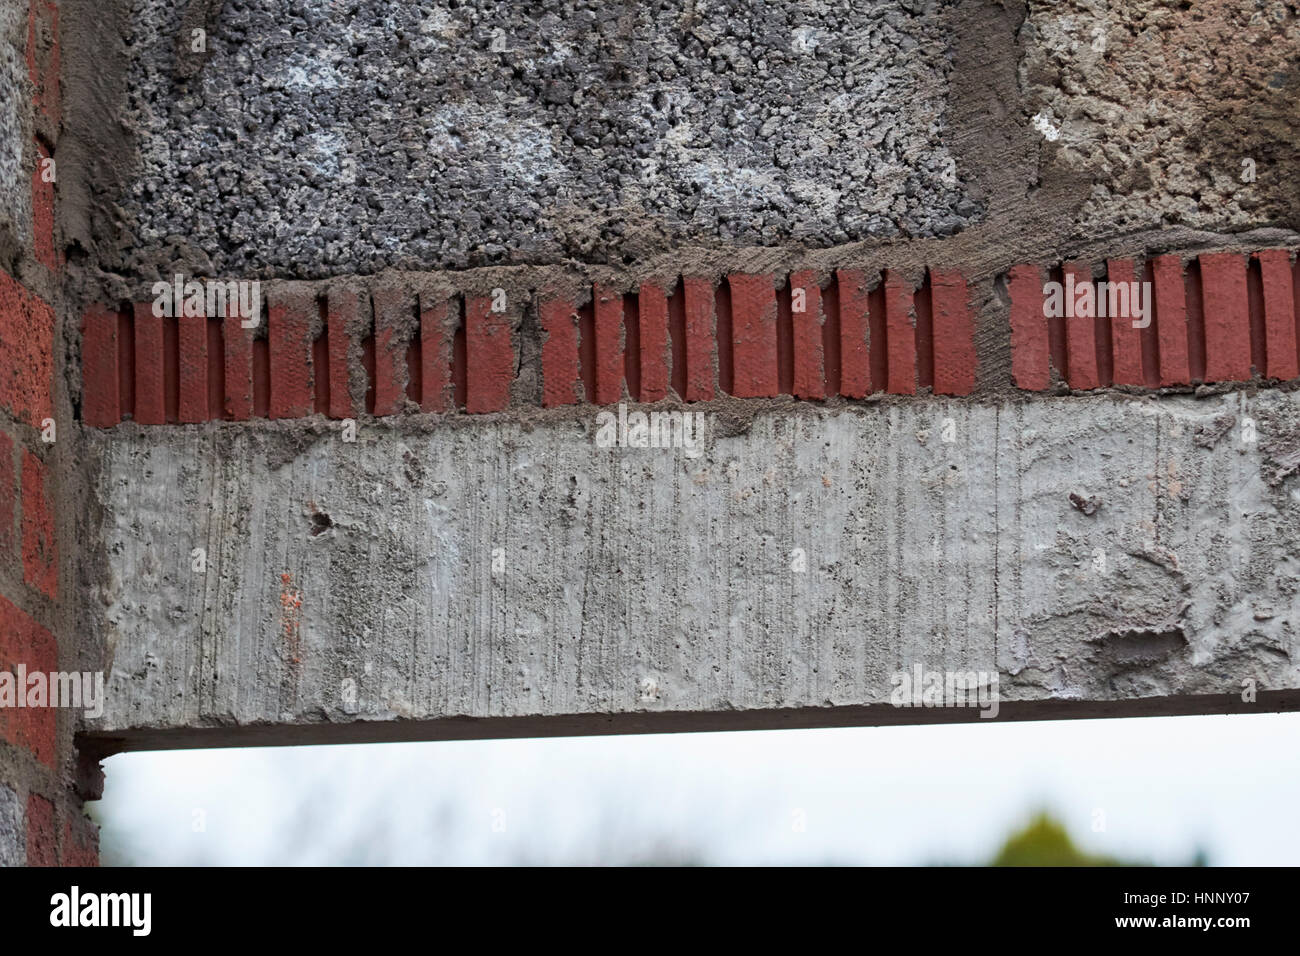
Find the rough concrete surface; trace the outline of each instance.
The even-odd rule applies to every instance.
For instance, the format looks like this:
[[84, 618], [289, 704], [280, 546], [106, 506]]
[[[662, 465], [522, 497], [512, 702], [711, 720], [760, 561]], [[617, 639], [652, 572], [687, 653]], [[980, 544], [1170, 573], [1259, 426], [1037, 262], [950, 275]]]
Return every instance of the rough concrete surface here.
[[30, 95], [25, 54], [27, 39], [26, 4], [5, 0], [0, 6], [0, 256], [7, 260], [15, 249], [31, 240], [31, 194], [30, 175], [26, 170], [24, 160], [26, 145], [30, 135], [27, 107]]
[[1098, 704], [1113, 714], [1232, 710], [1249, 678], [1263, 694], [1300, 689], [1296, 642], [1300, 608], [1300, 396], [1266, 392], [1199, 399], [1059, 398], [1007, 406], [937, 402], [760, 416], [732, 435], [711, 422], [699, 457], [680, 449], [597, 448], [594, 419], [525, 427], [510, 421], [405, 434], [365, 427], [354, 445], [325, 425], [312, 439], [287, 428], [208, 427], [177, 430], [169, 442], [127, 429], [88, 440], [90, 457], [102, 467], [90, 534], [105, 541], [107, 556], [87, 559], [87, 630], [112, 648], [107, 714], [89, 729], [120, 747], [269, 741], [456, 736], [468, 718], [490, 718], [477, 733], [522, 721], [522, 732], [547, 733], [547, 717], [580, 734], [621, 718], [727, 717], [733, 726], [774, 726], [780, 711], [813, 711], [811, 722], [830, 723], [845, 709], [866, 723], [926, 717], [888, 707], [891, 673], [914, 667], [1000, 672], [1002, 700], [1025, 716], [1052, 716], [1057, 705]]

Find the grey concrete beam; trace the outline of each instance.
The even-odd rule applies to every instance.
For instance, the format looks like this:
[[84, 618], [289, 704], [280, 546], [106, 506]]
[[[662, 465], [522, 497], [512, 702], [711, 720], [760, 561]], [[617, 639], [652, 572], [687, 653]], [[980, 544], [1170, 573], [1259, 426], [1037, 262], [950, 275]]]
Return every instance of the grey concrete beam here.
[[[976, 708], [894, 708], [890, 699], [898, 671], [996, 672], [1002, 719], [1300, 709], [1300, 478], [1300, 395], [1267, 391], [1205, 397], [1065, 397], [996, 405], [922, 400], [834, 409], [775, 404], [748, 418], [710, 412], [698, 455], [685, 448], [600, 448], [596, 416], [365, 426], [347, 443], [338, 423], [266, 423], [88, 433], [85, 449], [96, 479], [84, 568], [86, 627], [111, 650], [106, 713], [86, 727], [106, 747], [122, 748], [901, 723], [981, 719]], [[1259, 698], [1243, 704], [1243, 681]]]

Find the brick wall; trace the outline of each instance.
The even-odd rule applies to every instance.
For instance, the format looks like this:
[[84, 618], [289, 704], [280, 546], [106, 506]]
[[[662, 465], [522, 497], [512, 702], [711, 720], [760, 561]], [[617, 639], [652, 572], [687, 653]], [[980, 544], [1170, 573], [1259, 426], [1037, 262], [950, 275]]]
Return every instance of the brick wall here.
[[[32, 140], [23, 155], [31, 167], [32, 221], [17, 255], [0, 265], [0, 509], [0, 669], [14, 673], [21, 664], [29, 673], [77, 669], [78, 650], [60, 638], [63, 609], [59, 534], [67, 520], [59, 507], [61, 464], [75, 440], [70, 403], [59, 384], [55, 356], [59, 354], [62, 264], [55, 212], [58, 188], [55, 155], [60, 128], [59, 11], [49, 0], [31, 0], [24, 38]], [[81, 784], [73, 738], [79, 713], [56, 708], [0, 706], [0, 865], [97, 865], [98, 829], [84, 816], [83, 797], [91, 795]]]
[[[1290, 381], [1300, 376], [1297, 324], [1300, 272], [1293, 249], [1267, 249], [1252, 253], [1224, 252], [1048, 265], [1017, 265], [979, 289], [957, 270], [931, 269], [914, 281], [890, 270], [871, 274], [852, 269], [772, 275], [732, 274], [718, 281], [683, 276], [670, 283], [643, 282], [629, 293], [598, 284], [567, 295], [546, 287], [519, 295], [411, 291], [390, 281], [357, 290], [297, 283], [268, 290], [264, 320], [246, 330], [237, 318], [159, 317], [150, 303], [87, 309], [83, 317], [84, 417], [90, 426], [109, 427], [129, 418], [144, 424], [368, 414], [385, 416], [417, 411], [487, 413], [530, 402], [550, 407], [582, 403], [655, 402], [674, 396], [695, 402], [726, 395], [738, 398], [861, 399], [874, 394], [964, 396], [1013, 387], [1026, 391], [1177, 387], [1219, 382]], [[1099, 283], [1149, 283], [1150, 321], [1125, 297], [1100, 316], [1052, 316], [1046, 289], [1049, 282], [1097, 291]], [[1010, 340], [1010, 367], [996, 359]], [[523, 346], [530, 334], [541, 343], [534, 351]]]

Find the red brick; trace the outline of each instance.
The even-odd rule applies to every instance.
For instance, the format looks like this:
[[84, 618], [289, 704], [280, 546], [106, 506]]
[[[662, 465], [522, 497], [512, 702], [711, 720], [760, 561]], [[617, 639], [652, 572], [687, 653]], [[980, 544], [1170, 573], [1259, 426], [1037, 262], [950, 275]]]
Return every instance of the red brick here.
[[193, 316], [183, 315], [178, 318], [179, 348], [179, 387], [178, 420], [183, 423], [200, 423], [208, 420], [208, 338], [207, 319], [205, 315]]
[[85, 424], [92, 427], [105, 428], [117, 425], [121, 420], [118, 349], [118, 333], [119, 317], [118, 312], [101, 305], [91, 305], [84, 311], [82, 325], [82, 413]]
[[917, 389], [917, 376], [915, 318], [913, 307], [913, 291], [912, 286], [888, 269], [884, 277], [887, 364], [887, 392], [894, 394], [915, 394]]
[[14, 442], [7, 433], [0, 432], [0, 561], [12, 563], [17, 557], [15, 542], [18, 494], [17, 473], [14, 462]]
[[30, 79], [35, 89], [34, 104], [43, 116], [56, 127], [60, 118], [60, 65], [59, 18], [57, 5], [49, 0], [32, 0], [29, 4], [29, 18], [26, 56]]
[[1202, 254], [1199, 258], [1202, 276], [1206, 341], [1206, 381], [1249, 381], [1252, 367], [1246, 261], [1243, 256], [1233, 253]]
[[42, 420], [53, 416], [52, 390], [53, 374], [53, 342], [54, 314], [52, 308], [5, 273], [0, 271], [0, 348], [0, 406], [8, 406], [15, 418], [39, 428]]
[[298, 291], [279, 291], [270, 297], [268, 327], [270, 371], [269, 417], [275, 419], [306, 417], [312, 413], [314, 401], [312, 370], [313, 326], [317, 317], [317, 308], [313, 295]]
[[716, 299], [712, 284], [703, 278], [684, 277], [682, 281], [685, 314], [686, 370], [685, 400], [690, 402], [714, 399], [717, 378]]
[[577, 311], [572, 300], [549, 291], [542, 294], [539, 312], [545, 338], [542, 344], [543, 404], [546, 408], [579, 403], [581, 375], [579, 360]]
[[667, 397], [669, 390], [669, 372], [671, 356], [668, 326], [668, 303], [665, 291], [653, 283], [642, 283], [638, 293], [638, 306], [640, 341], [640, 402], [657, 402]]
[[328, 370], [315, 370], [316, 374], [328, 374], [329, 390], [329, 417], [336, 419], [354, 418], [356, 413], [351, 394], [350, 375], [351, 355], [359, 314], [359, 301], [356, 293], [350, 289], [336, 288], [329, 291], [327, 301], [326, 333], [328, 346]]
[[134, 307], [134, 340], [135, 400], [134, 419], [141, 424], [166, 424], [164, 318], [154, 314], [152, 303], [137, 303]]
[[930, 270], [933, 319], [934, 369], [933, 391], [937, 395], [968, 395], [974, 390], [977, 359], [974, 342], [974, 320], [970, 305], [968, 289], [964, 276], [956, 272], [937, 272]]
[[421, 334], [422, 390], [421, 407], [424, 412], [447, 412], [452, 410], [454, 405], [452, 370], [454, 329], [452, 323], [454, 300], [443, 297], [437, 297], [428, 302], [421, 300]]
[[36, 793], [30, 793], [26, 809], [26, 865], [30, 867], [53, 867], [58, 865], [57, 840], [57, 832], [55, 827], [54, 806], [50, 801]]
[[733, 393], [737, 398], [774, 397], [780, 393], [777, 355], [777, 306], [773, 278], [769, 275], [737, 274], [728, 277], [732, 305]]
[[34, 253], [38, 261], [51, 270], [58, 270], [62, 264], [62, 258], [57, 249], [54, 232], [55, 226], [55, 181], [45, 175], [46, 163], [51, 157], [44, 145], [39, 140], [34, 144], [37, 162], [32, 174], [32, 206], [34, 245]]
[[1043, 275], [1039, 267], [1031, 265], [1018, 265], [1009, 270], [1008, 289], [1011, 300], [1010, 320], [1011, 330], [1012, 374], [1013, 384], [1021, 390], [1045, 391], [1051, 384], [1050, 346], [1048, 326], [1044, 308]]
[[[48, 673], [58, 669], [57, 645], [52, 635], [6, 598], [0, 596], [0, 669], [15, 675], [18, 664], [22, 664], [29, 675], [36, 672]], [[56, 767], [56, 709], [51, 707], [7, 707], [0, 707], [0, 737], [14, 746], [30, 751], [37, 760], [49, 767]]]
[[492, 312], [492, 297], [467, 296], [465, 300], [466, 373], [467, 379], [466, 412], [471, 413], [489, 413], [505, 409], [509, 402], [510, 387], [514, 377], [515, 359], [511, 336], [511, 319], [507, 312]]
[[598, 285], [594, 286], [595, 344], [595, 403], [603, 405], [619, 402], [623, 395], [624, 367], [625, 362], [623, 350], [623, 296]]
[[51, 498], [49, 491], [49, 473], [44, 463], [34, 455], [23, 449], [21, 515], [24, 578], [28, 584], [40, 590], [52, 599], [57, 596], [58, 573], [57, 550]]
[[[823, 333], [824, 317], [821, 290], [812, 271], [806, 270], [791, 275], [793, 344], [793, 393], [795, 397], [811, 400], [826, 399], [825, 364]], [[793, 311], [795, 290], [803, 290], [805, 310], [801, 313]]]
[[69, 867], [99, 867], [99, 839], [98, 828], [94, 822], [79, 813], [75, 818], [65, 821], [62, 865]]
[[406, 356], [415, 308], [409, 293], [400, 289], [381, 287], [373, 292], [375, 315], [375, 380], [374, 415], [381, 416], [397, 414], [404, 409], [408, 374]]
[[1142, 331], [1134, 326], [1134, 321], [1142, 322], [1142, 310], [1134, 308], [1135, 302], [1130, 294], [1137, 279], [1134, 260], [1130, 259], [1112, 259], [1107, 262], [1107, 285], [1123, 284], [1123, 297], [1115, 303], [1127, 306], [1119, 310], [1120, 314], [1109, 315], [1109, 303], [1107, 309], [1109, 317], [1111, 336], [1112, 382], [1116, 385], [1140, 386], [1145, 384], [1142, 366]]
[[837, 270], [840, 317], [840, 349], [841, 371], [840, 394], [850, 398], [865, 398], [872, 390], [870, 359], [869, 307], [868, 291], [863, 273], [858, 270]]
[[1154, 321], [1157, 327], [1160, 385], [1165, 386], [1190, 384], [1191, 378], [1189, 359], [1189, 332], [1186, 299], [1186, 289], [1182, 259], [1177, 255], [1162, 255], [1153, 259]]
[[1290, 253], [1284, 249], [1271, 249], [1255, 253], [1260, 263], [1264, 302], [1266, 368], [1261, 372], [1267, 377], [1286, 381], [1300, 376], [1300, 356], [1297, 351], [1296, 305]]
[[[1063, 265], [1063, 275], [1067, 284], [1065, 325], [1068, 362], [1068, 383], [1071, 389], [1080, 390], [1096, 389], [1101, 385], [1097, 352], [1096, 318], [1098, 311], [1096, 300], [1096, 287], [1093, 281], [1091, 269], [1087, 264], [1070, 261]], [[1085, 285], [1091, 286], [1093, 293], [1093, 307], [1091, 315], [1070, 314], [1079, 305], [1078, 290]], [[1070, 294], [1068, 280], [1073, 275], [1073, 294]]]
[[235, 421], [245, 421], [251, 418], [254, 411], [253, 342], [257, 331], [256, 327], [245, 328], [240, 316], [227, 316], [223, 321], [224, 363], [224, 408], [226, 416]]

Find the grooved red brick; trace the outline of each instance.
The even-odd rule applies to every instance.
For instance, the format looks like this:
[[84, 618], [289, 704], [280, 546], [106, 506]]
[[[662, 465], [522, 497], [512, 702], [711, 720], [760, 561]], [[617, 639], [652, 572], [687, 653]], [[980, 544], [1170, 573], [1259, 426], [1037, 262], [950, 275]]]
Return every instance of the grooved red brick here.
[[0, 358], [0, 406], [8, 406], [15, 418], [38, 428], [42, 420], [53, 416], [52, 394], [54, 313], [52, 308], [4, 272], [0, 271]]
[[733, 380], [732, 394], [738, 397], [775, 397], [779, 392], [779, 379], [777, 357], [777, 308], [773, 278], [769, 275], [737, 274], [728, 276], [732, 307]]
[[1155, 322], [1157, 329], [1160, 381], [1161, 386], [1182, 385], [1190, 384], [1191, 378], [1189, 359], [1189, 333], [1186, 300], [1186, 289], [1182, 259], [1177, 255], [1161, 255], [1152, 260]]
[[51, 598], [57, 597], [58, 567], [52, 501], [48, 485], [49, 475], [45, 463], [24, 448], [23, 452], [21, 514], [24, 580]]
[[872, 390], [870, 359], [869, 301], [865, 278], [861, 270], [837, 270], [840, 317], [841, 370], [840, 395], [851, 398], [865, 398]]
[[30, 793], [26, 808], [26, 865], [30, 867], [53, 867], [58, 865], [57, 852], [57, 832], [55, 826], [54, 804], [39, 794]]
[[[1067, 294], [1065, 323], [1068, 363], [1068, 383], [1071, 389], [1080, 390], [1097, 389], [1101, 384], [1098, 366], [1096, 324], [1097, 306], [1091, 268], [1086, 264], [1070, 261], [1063, 265], [1063, 274], [1069, 290], [1069, 277], [1073, 276], [1074, 297]], [[1071, 314], [1071, 297], [1076, 314], [1080, 303], [1076, 292], [1084, 285], [1092, 286], [1094, 307], [1091, 315]]]
[[316, 317], [315, 299], [309, 294], [296, 291], [279, 291], [270, 298], [268, 327], [270, 371], [269, 396], [269, 417], [274, 419], [304, 417], [311, 414], [314, 400], [312, 369], [313, 322]]
[[581, 375], [579, 357], [577, 309], [571, 299], [549, 291], [542, 294], [539, 315], [545, 338], [542, 345], [543, 404], [546, 408], [579, 403]]
[[597, 404], [609, 404], [618, 402], [622, 398], [624, 373], [623, 336], [623, 295], [611, 291], [598, 284], [594, 287], [595, 371], [595, 400]]
[[15, 547], [15, 535], [18, 495], [17, 473], [14, 462], [14, 442], [7, 433], [0, 432], [0, 561], [13, 562], [17, 555]]
[[[53, 636], [7, 598], [0, 596], [0, 669], [14, 674], [20, 662], [29, 673], [42, 672], [47, 674], [58, 669], [58, 650]], [[56, 765], [56, 709], [49, 707], [7, 707], [0, 707], [0, 737], [15, 746], [29, 751], [42, 763], [52, 768]]]
[[[245, 328], [240, 316], [226, 316], [223, 321], [225, 413], [231, 420], [246, 421], [252, 417], [254, 409], [253, 360], [253, 342], [257, 330], [256, 326]], [[257, 319], [260, 324], [260, 314]]]
[[1235, 253], [1202, 254], [1199, 258], [1202, 276], [1206, 343], [1206, 380], [1210, 382], [1229, 381], [1248, 381], [1251, 377], [1251, 352], [1249, 306], [1245, 257]]
[[[825, 367], [823, 333], [824, 318], [821, 290], [812, 271], [806, 270], [791, 275], [793, 343], [793, 393], [795, 397], [812, 400], [826, 399]], [[802, 290], [804, 298], [804, 312], [793, 311], [796, 290]]]
[[421, 345], [422, 385], [421, 408], [424, 412], [446, 412], [453, 410], [454, 400], [452, 377], [452, 355], [454, 332], [451, 323], [453, 300], [441, 295], [428, 301], [421, 299]]
[[46, 161], [52, 159], [44, 144], [37, 140], [34, 145], [37, 162], [32, 174], [32, 215], [34, 242], [34, 253], [38, 261], [51, 270], [58, 270], [62, 264], [62, 258], [57, 249], [54, 234], [55, 181], [46, 175]]
[[121, 421], [118, 343], [119, 316], [116, 310], [97, 304], [88, 307], [83, 314], [82, 327], [82, 413], [85, 424], [92, 427], [105, 428], [115, 426]]
[[703, 278], [683, 277], [686, 350], [686, 401], [700, 401], [714, 399], [717, 377], [717, 358], [715, 296], [712, 284]]
[[405, 359], [410, 333], [410, 316], [414, 316], [414, 305], [408, 292], [398, 289], [383, 287], [374, 290], [373, 297], [375, 312], [375, 381], [374, 414], [380, 416], [397, 414], [404, 409], [408, 370]]
[[[347, 419], [355, 417], [356, 413], [351, 393], [350, 371], [354, 337], [359, 317], [359, 303], [357, 294], [349, 288], [334, 288], [329, 291], [327, 301], [326, 331], [328, 348], [329, 416], [335, 419]], [[426, 369], [424, 381], [429, 381]], [[322, 374], [322, 370], [317, 369], [315, 374]]]
[[1035, 391], [1047, 390], [1051, 382], [1049, 333], [1044, 307], [1043, 274], [1039, 267], [1027, 264], [1014, 266], [1008, 275], [1008, 290], [1011, 301], [1010, 318], [1013, 385], [1021, 389]]
[[492, 312], [492, 297], [466, 296], [465, 304], [467, 387], [466, 408], [467, 413], [486, 413], [502, 410], [508, 405], [510, 386], [513, 380], [515, 359], [511, 338], [511, 320], [506, 312]]
[[1255, 253], [1260, 263], [1263, 291], [1266, 340], [1265, 346], [1266, 368], [1261, 372], [1267, 377], [1286, 381], [1300, 376], [1300, 357], [1297, 353], [1296, 304], [1290, 253], [1284, 249], [1270, 249]]
[[892, 394], [915, 394], [917, 387], [917, 373], [915, 331], [915, 319], [913, 309], [913, 290], [910, 284], [888, 269], [884, 277], [887, 366], [887, 391]]
[[65, 820], [63, 848], [63, 865], [70, 867], [99, 867], [98, 828], [93, 821], [78, 814], [74, 819]]
[[183, 315], [178, 318], [179, 330], [179, 391], [178, 418], [181, 423], [198, 423], [208, 420], [208, 349], [207, 320], [205, 315], [195, 316]]
[[664, 290], [652, 283], [642, 282], [638, 294], [638, 305], [640, 340], [640, 402], [654, 402], [666, 398], [669, 391], [670, 366], [671, 354], [669, 336], [668, 302]]
[[134, 341], [135, 401], [134, 418], [137, 423], [150, 425], [166, 423], [165, 377], [165, 352], [163, 326], [163, 317], [154, 314], [152, 303], [137, 303], [134, 307]]
[[1142, 332], [1133, 322], [1143, 322], [1143, 312], [1135, 306], [1142, 303], [1140, 299], [1135, 300], [1132, 294], [1136, 280], [1135, 262], [1131, 259], [1109, 259], [1107, 263], [1107, 288], [1116, 288], [1118, 283], [1122, 294], [1115, 298], [1116, 314], [1110, 315], [1110, 296], [1108, 290], [1107, 303], [1111, 335], [1111, 348], [1113, 385], [1140, 386], [1144, 384], [1142, 365]]
[[58, 6], [49, 0], [30, 0], [29, 9], [28, 36], [26, 54], [29, 76], [35, 90], [35, 106], [52, 124], [57, 125], [60, 117], [60, 55]]
[[931, 269], [930, 274], [933, 318], [934, 370], [933, 390], [935, 394], [950, 395], [968, 395], [974, 390], [977, 361], [974, 340], [974, 320], [969, 301], [968, 287], [964, 276], [957, 272], [937, 272]]

